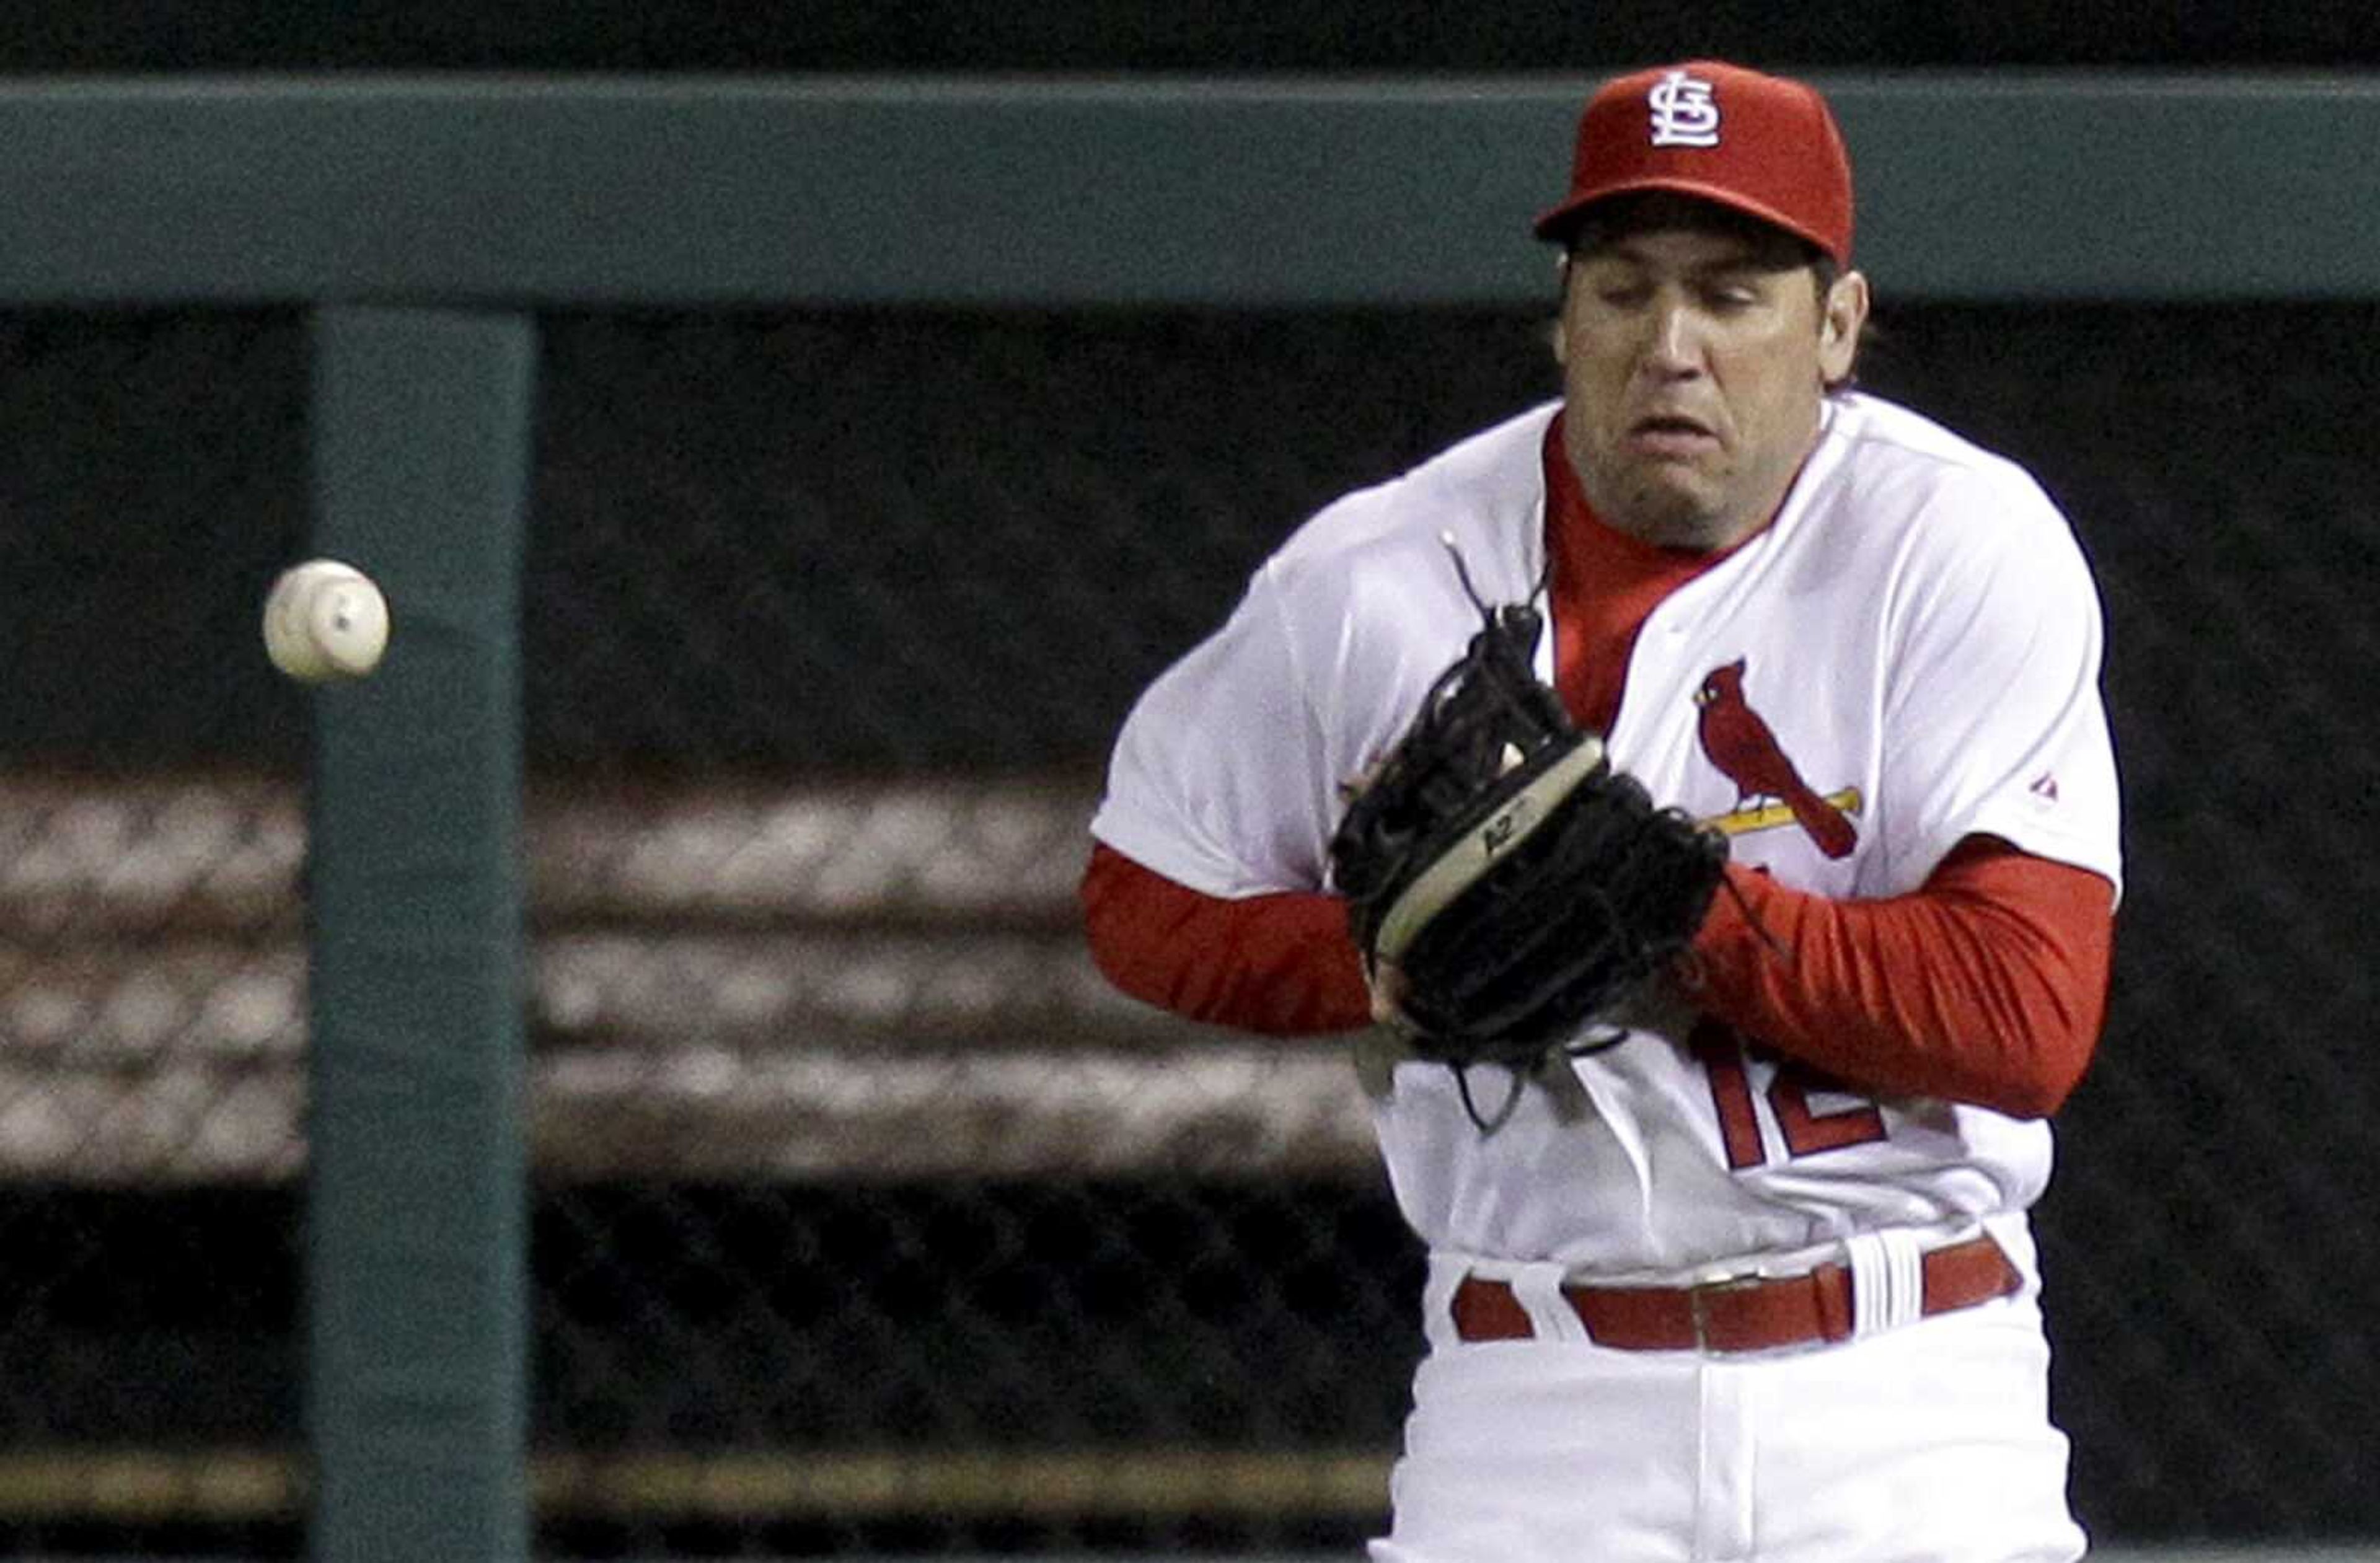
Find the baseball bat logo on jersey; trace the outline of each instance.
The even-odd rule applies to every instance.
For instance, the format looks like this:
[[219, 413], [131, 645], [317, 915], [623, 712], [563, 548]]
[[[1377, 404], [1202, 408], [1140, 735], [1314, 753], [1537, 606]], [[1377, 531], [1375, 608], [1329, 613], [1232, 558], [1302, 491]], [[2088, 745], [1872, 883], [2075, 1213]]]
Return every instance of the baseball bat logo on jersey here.
[[1718, 145], [1720, 115], [1712, 83], [1675, 68], [1652, 85], [1647, 94], [1651, 128], [1650, 144], [1656, 147], [1670, 146], [1713, 147]]
[[1704, 756], [1737, 788], [1736, 808], [1710, 822], [1730, 835], [1791, 823], [1799, 826], [1827, 857], [1839, 859], [1851, 854], [1858, 836], [1851, 818], [1863, 803], [1856, 787], [1823, 796], [1808, 785], [1762, 715], [1750, 705], [1743, 692], [1747, 660], [1741, 658], [1708, 672], [1693, 698], [1698, 709], [1697, 737]]

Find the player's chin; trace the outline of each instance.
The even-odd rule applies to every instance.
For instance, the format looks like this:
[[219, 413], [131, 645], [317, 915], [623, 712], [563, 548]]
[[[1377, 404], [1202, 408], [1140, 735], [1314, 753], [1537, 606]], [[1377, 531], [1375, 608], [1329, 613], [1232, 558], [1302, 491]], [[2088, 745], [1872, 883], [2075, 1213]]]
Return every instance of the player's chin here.
[[1697, 471], [1682, 470], [1666, 464], [1637, 472], [1622, 491], [1624, 502], [1619, 514], [1605, 518], [1617, 528], [1645, 541], [1662, 546], [1705, 547], [1720, 526], [1723, 508], [1718, 502], [1717, 486]]

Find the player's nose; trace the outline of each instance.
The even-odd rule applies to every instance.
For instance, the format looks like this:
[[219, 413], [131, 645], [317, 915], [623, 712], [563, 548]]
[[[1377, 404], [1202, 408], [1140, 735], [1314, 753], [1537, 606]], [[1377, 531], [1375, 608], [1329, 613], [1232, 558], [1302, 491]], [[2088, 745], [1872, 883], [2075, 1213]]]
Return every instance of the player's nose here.
[[1702, 322], [1698, 315], [1682, 297], [1665, 297], [1647, 311], [1645, 336], [1640, 354], [1641, 368], [1665, 378], [1694, 373], [1702, 366], [1704, 346]]

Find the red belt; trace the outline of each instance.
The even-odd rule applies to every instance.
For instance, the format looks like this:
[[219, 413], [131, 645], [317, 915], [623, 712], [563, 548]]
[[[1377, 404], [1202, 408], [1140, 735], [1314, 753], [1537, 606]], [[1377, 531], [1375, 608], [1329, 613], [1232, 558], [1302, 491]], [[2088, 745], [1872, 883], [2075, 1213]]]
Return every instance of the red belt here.
[[[1621, 1350], [1748, 1351], [1848, 1339], [1852, 1334], [1852, 1278], [1849, 1266], [1828, 1263], [1799, 1277], [1737, 1278], [1686, 1288], [1658, 1289], [1565, 1285], [1561, 1293], [1592, 1341]], [[1969, 1307], [2018, 1290], [2022, 1278], [1997, 1243], [1986, 1235], [1923, 1254], [1921, 1314], [1930, 1315]], [[1466, 1342], [1533, 1339], [1535, 1331], [1526, 1310], [1507, 1281], [1467, 1276], [1455, 1290], [1450, 1308], [1457, 1337]]]

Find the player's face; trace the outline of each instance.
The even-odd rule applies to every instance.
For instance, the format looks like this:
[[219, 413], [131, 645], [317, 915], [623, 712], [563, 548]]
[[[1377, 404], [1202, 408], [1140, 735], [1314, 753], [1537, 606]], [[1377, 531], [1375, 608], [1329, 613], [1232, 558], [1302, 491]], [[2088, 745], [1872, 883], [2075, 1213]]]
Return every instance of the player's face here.
[[1571, 259], [1558, 337], [1565, 383], [1567, 453], [1596, 514], [1620, 530], [1660, 545], [1705, 550], [1727, 547], [1757, 530], [1774, 514], [1815, 441], [1825, 385], [1847, 376], [1867, 305], [1864, 279], [1847, 273], [1822, 295], [1815, 273], [1791, 247], [1729, 227], [1633, 225]]

